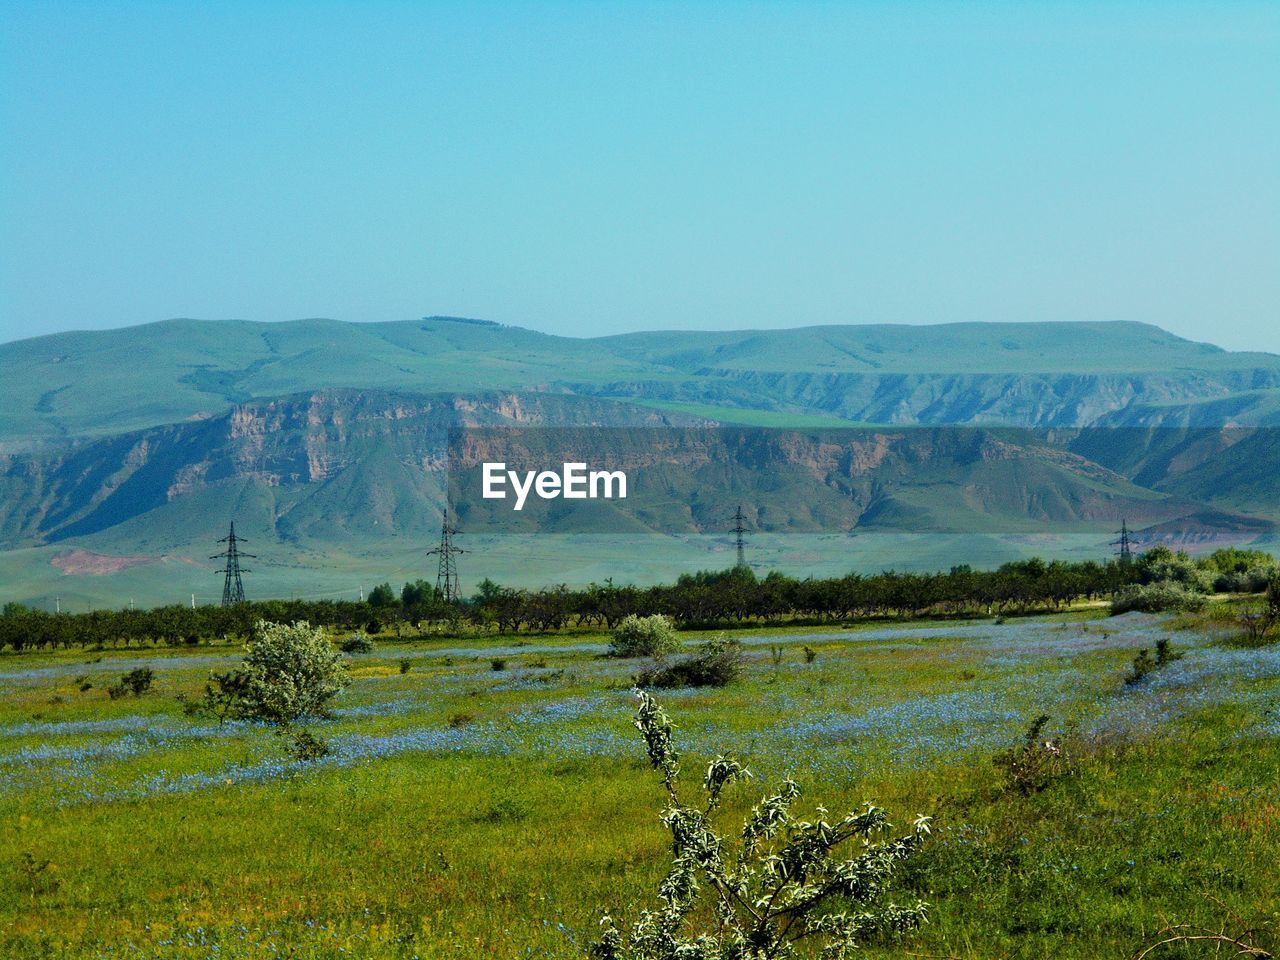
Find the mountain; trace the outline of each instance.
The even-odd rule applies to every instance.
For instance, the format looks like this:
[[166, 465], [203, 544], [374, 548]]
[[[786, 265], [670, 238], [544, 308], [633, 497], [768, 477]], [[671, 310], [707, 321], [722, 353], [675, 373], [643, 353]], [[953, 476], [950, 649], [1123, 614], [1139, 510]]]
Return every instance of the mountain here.
[[1270, 423], [1280, 408], [1280, 356], [1233, 352], [1181, 339], [1151, 326], [1133, 323], [1063, 323], [834, 326], [767, 331], [646, 333], [588, 339], [561, 337], [480, 321], [428, 317], [420, 321], [356, 324], [323, 319], [270, 324], [237, 321], [174, 320], [117, 330], [65, 333], [0, 344], [0, 443], [10, 446], [82, 436], [98, 436], [214, 415], [245, 401], [332, 388], [378, 389], [431, 394], [503, 390], [570, 393], [662, 404], [776, 412], [872, 423], [999, 423], [1019, 425], [1089, 425], [1109, 416], [1129, 422], [1176, 404], [1181, 419], [1194, 421], [1202, 404], [1208, 406], [1204, 425], [1219, 425], [1225, 417]]
[[[588, 509], [536, 508], [514, 522], [489, 503], [470, 504], [462, 521], [474, 531], [705, 534], [724, 529], [727, 502], [744, 502], [758, 531], [825, 533], [872, 532], [1027, 535], [1076, 529], [1103, 538], [1121, 518], [1173, 541], [1273, 538], [1279, 498], [1280, 356], [1225, 351], [1137, 323], [820, 326], [785, 330], [641, 333], [579, 340], [476, 320], [435, 317], [364, 325], [312, 319], [280, 324], [175, 320], [119, 330], [60, 334], [0, 345], [0, 554], [0, 566], [55, 563], [59, 577], [106, 575], [120, 565], [176, 555], [200, 565], [229, 518], [305, 568], [322, 568], [334, 551], [373, 557], [395, 542], [423, 543], [439, 530], [450, 430], [539, 426], [593, 428], [586, 456], [603, 455], [605, 430], [623, 430], [618, 448], [644, 493], [627, 504], [595, 503]], [[636, 437], [656, 427], [687, 439], [679, 456], [657, 461]], [[716, 431], [717, 424], [791, 428], [771, 433]]]

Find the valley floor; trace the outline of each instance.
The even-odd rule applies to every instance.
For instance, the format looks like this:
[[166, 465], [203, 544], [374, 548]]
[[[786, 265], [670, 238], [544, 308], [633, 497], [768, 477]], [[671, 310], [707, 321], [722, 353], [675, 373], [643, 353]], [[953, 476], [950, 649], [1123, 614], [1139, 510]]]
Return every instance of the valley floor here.
[[[387, 642], [354, 659], [355, 682], [337, 701], [333, 718], [311, 727], [332, 749], [317, 762], [289, 760], [282, 738], [263, 726], [189, 718], [177, 697], [197, 697], [209, 672], [235, 663], [235, 648], [2, 654], [0, 673], [0, 955], [16, 957], [368, 957], [373, 958], [582, 957], [604, 909], [624, 918], [651, 904], [670, 848], [657, 816], [663, 797], [633, 727], [630, 682], [641, 663], [603, 658], [603, 636]], [[1209, 625], [1133, 614], [1109, 619], [1090, 611], [1027, 619], [742, 632], [748, 656], [744, 679], [724, 689], [662, 691], [691, 782], [715, 753], [732, 750], [750, 766], [755, 780], [735, 788], [724, 817], [731, 824], [784, 774], [795, 776], [808, 803], [839, 814], [872, 799], [903, 826], [921, 812], [936, 817], [934, 836], [908, 870], [899, 895], [931, 902], [931, 923], [908, 941], [868, 944], [867, 956], [1131, 958], [1171, 923], [1258, 930], [1274, 944], [1280, 928], [1280, 645], [1244, 650]], [[1005, 790], [992, 757], [1015, 743], [1041, 712], [1075, 758], [1076, 771], [1029, 797]], [[1130, 687], [1122, 679], [1134, 656], [1165, 637], [1185, 656]], [[108, 700], [106, 686], [138, 665], [155, 670], [155, 688], [141, 696]], [[1209, 956], [1175, 948], [1151, 956]]]

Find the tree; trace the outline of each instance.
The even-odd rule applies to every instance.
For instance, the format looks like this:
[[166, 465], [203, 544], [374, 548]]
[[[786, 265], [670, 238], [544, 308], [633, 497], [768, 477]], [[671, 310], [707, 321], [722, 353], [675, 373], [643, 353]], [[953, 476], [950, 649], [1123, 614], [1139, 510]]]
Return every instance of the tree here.
[[241, 670], [246, 677], [241, 695], [244, 716], [287, 726], [304, 718], [324, 716], [324, 705], [350, 683], [344, 657], [325, 638], [322, 630], [303, 621], [287, 624], [259, 621], [246, 648]]
[[389, 583], [384, 583], [373, 587], [367, 599], [369, 606], [379, 610], [391, 607], [397, 604], [397, 599]]

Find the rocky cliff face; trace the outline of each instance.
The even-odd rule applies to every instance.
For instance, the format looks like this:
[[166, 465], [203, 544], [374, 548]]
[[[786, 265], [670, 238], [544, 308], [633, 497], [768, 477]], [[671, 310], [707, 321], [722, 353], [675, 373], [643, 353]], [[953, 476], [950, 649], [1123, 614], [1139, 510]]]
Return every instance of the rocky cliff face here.
[[666, 426], [699, 423], [693, 418], [567, 395], [502, 393], [465, 397], [429, 397], [360, 391], [323, 391], [239, 405], [222, 415], [29, 454], [0, 454], [0, 540], [10, 546], [93, 534], [170, 504], [197, 500], [210, 491], [253, 487], [270, 496], [274, 525], [286, 532], [304, 528], [382, 526], [385, 531], [397, 515], [416, 529], [437, 524], [448, 430], [459, 427], [538, 424]]

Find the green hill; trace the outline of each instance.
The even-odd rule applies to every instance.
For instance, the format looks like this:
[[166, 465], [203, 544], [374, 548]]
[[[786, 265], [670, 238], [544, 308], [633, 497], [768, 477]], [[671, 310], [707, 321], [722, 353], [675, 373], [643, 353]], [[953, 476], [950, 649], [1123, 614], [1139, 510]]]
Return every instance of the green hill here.
[[592, 339], [557, 337], [509, 326], [446, 317], [416, 321], [358, 324], [319, 319], [269, 324], [235, 321], [174, 320], [111, 331], [63, 333], [0, 345], [0, 444], [17, 445], [77, 436], [97, 436], [219, 414], [238, 402], [314, 390], [340, 388], [462, 393], [490, 390], [566, 392], [690, 405], [708, 405], [864, 422], [998, 422], [1015, 424], [1088, 423], [1138, 407], [1165, 404], [1197, 405], [1250, 390], [1280, 408], [1280, 356], [1231, 352], [1177, 338], [1152, 326], [1132, 323], [949, 324], [934, 326], [832, 326], [770, 331], [644, 333]]

